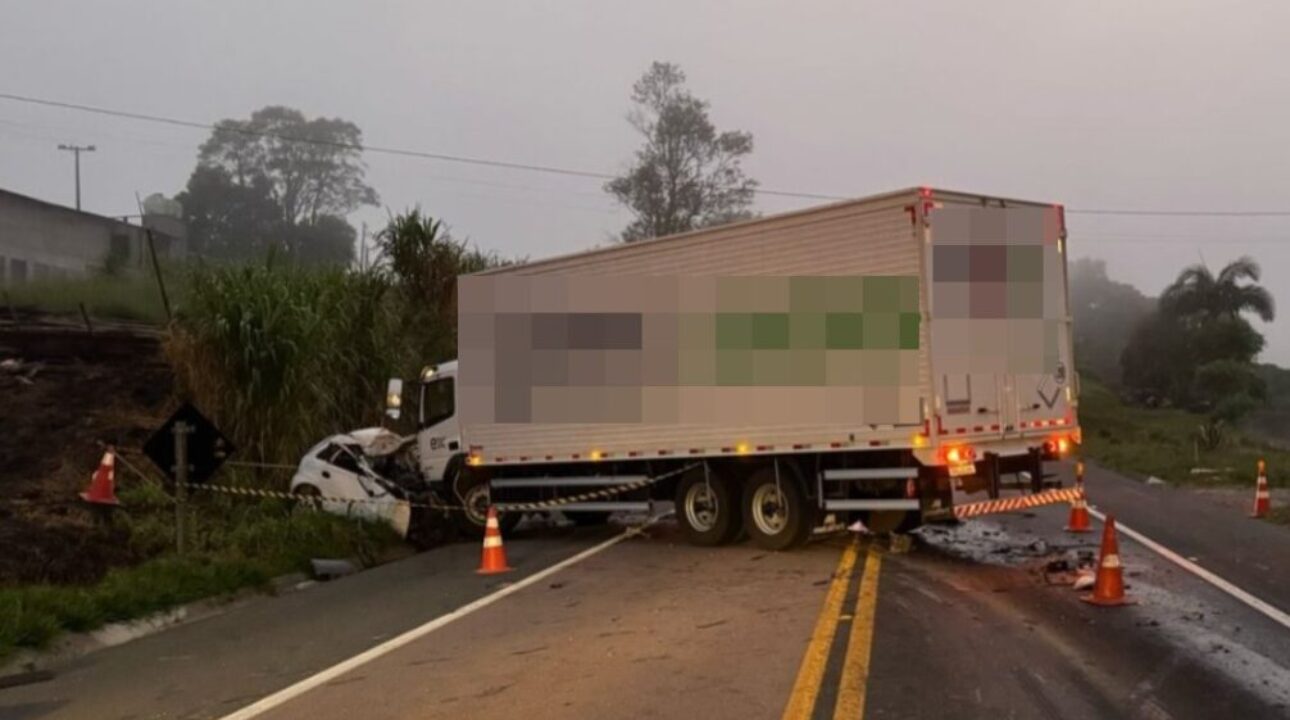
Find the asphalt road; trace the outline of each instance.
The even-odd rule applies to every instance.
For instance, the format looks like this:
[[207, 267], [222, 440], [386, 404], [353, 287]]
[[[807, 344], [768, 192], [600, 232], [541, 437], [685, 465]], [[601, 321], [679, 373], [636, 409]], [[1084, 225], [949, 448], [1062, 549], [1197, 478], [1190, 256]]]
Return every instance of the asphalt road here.
[[[666, 521], [274, 705], [257, 718], [867, 717], [872, 718], [1133, 718], [1290, 717], [1290, 631], [1123, 536], [1120, 541], [1130, 593], [1140, 604], [1111, 610], [1086, 605], [1048, 563], [1095, 549], [1098, 536], [1062, 533], [1067, 510], [1054, 507], [924, 532], [909, 552], [895, 552], [882, 541], [833, 535], [792, 553], [765, 553], [749, 545], [707, 549], [684, 546]], [[506, 541], [514, 573], [485, 579], [473, 575], [479, 548], [460, 544], [288, 596], [259, 600], [212, 618], [88, 656], [61, 670], [53, 682], [0, 691], [0, 718], [220, 718], [327, 668], [611, 537], [617, 530], [534, 529]], [[1094, 469], [1087, 478], [1091, 503], [1281, 609], [1290, 609], [1290, 530], [1246, 519], [1243, 512], [1196, 493], [1138, 484]]]

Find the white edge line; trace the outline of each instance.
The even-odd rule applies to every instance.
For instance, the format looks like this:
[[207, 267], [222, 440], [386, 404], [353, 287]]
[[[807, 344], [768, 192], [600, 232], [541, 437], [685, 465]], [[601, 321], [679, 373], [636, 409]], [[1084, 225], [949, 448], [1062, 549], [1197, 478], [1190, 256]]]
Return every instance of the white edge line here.
[[636, 535], [670, 513], [652, 517], [639, 527], [631, 528], [603, 542], [456, 609], [265, 697], [228, 715], [223, 716], [220, 720], [250, 720], [371, 661], [409, 644], [451, 623], [536, 583]]
[[[1168, 560], [1180, 566], [1290, 630], [1290, 615], [1249, 593], [1221, 577], [1181, 556], [1169, 549], [1116, 520], [1116, 528], [1141, 544]], [[1089, 512], [1100, 520], [1106, 522], [1106, 516], [1097, 510], [1089, 507]]]

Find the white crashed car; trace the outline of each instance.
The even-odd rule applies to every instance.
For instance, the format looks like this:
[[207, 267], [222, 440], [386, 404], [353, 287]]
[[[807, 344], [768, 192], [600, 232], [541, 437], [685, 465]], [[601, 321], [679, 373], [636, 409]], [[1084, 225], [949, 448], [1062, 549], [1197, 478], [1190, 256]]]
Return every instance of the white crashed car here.
[[405, 445], [405, 438], [382, 428], [367, 428], [344, 434], [331, 436], [309, 449], [301, 461], [291, 481], [290, 492], [295, 495], [309, 497], [325, 511], [340, 515], [388, 522], [402, 536], [407, 537], [411, 519], [411, 508], [407, 502], [391, 492], [389, 482], [373, 469], [371, 458], [389, 455]]

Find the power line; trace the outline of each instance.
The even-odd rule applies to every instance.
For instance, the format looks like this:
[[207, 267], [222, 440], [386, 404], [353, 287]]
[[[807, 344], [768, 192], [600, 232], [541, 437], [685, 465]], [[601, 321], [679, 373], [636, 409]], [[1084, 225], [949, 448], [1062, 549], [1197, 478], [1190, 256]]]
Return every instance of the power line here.
[[[8, 93], [0, 93], [0, 99], [18, 102], [188, 128], [206, 130], [217, 130], [292, 142], [391, 155], [507, 169], [603, 180], [615, 179], [614, 175], [598, 172], [544, 165], [514, 162], [380, 146], [331, 141], [250, 130], [233, 126], [217, 126], [213, 124], [170, 117], [119, 110]], [[849, 199], [840, 196], [762, 189], [754, 189], [755, 194], [811, 199], [840, 200]]]
[[[209, 123], [15, 94], [0, 92], [0, 99], [23, 103], [201, 130], [233, 132], [256, 137], [265, 137], [293, 143], [309, 144], [381, 154], [523, 171], [611, 181], [615, 176], [607, 173], [548, 165], [516, 162], [382, 146], [347, 143], [250, 130], [234, 126], [219, 126]], [[1244, 217], [1290, 217], [1290, 210], [1259, 210], [1237, 211], [1215, 210], [1149, 210], [1141, 209], [1067, 208], [1066, 213], [1089, 215], [1120, 216]], [[837, 201], [853, 199], [849, 196], [758, 188], [753, 191], [758, 195]]]

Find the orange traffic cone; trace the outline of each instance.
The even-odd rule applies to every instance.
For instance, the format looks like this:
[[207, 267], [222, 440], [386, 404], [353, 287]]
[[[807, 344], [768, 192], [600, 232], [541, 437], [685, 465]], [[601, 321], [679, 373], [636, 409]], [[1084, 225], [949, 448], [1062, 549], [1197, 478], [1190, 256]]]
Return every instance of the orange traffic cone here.
[[114, 451], [112, 446], [108, 446], [97, 470], [92, 476], [90, 487], [79, 495], [83, 501], [93, 504], [116, 506], [120, 504], [114, 490]]
[[513, 570], [506, 561], [502, 538], [495, 508], [490, 506], [488, 512], [482, 550], [481, 565], [476, 573], [485, 575], [503, 573]]
[[1254, 507], [1250, 517], [1257, 518], [1264, 518], [1270, 510], [1270, 497], [1265, 470], [1266, 468], [1264, 460], [1260, 459], [1258, 462], [1258, 470], [1256, 486], [1256, 493]]
[[1092, 532], [1089, 514], [1085, 498], [1084, 483], [1084, 465], [1082, 461], [1076, 463], [1075, 488], [1079, 494], [1071, 504], [1068, 526], [1064, 529], [1069, 532], [1080, 533]]
[[1081, 596], [1081, 600], [1100, 606], [1116, 606], [1134, 603], [1124, 595], [1123, 570], [1119, 555], [1114, 516], [1108, 515], [1105, 521], [1100, 553], [1093, 594]]

